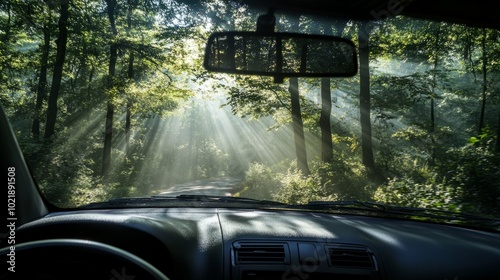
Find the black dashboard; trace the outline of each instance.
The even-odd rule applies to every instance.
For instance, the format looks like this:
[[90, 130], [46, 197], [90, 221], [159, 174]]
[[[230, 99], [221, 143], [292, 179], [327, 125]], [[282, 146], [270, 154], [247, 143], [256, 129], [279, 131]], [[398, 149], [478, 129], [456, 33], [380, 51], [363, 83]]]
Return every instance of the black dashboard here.
[[89, 210], [52, 213], [43, 218], [26, 224], [19, 228], [17, 234], [18, 242], [59, 238], [72, 238], [97, 241], [120, 248], [145, 260], [172, 279], [498, 279], [500, 275], [500, 234], [459, 227], [424, 222], [362, 216], [290, 211], [210, 208], [135, 208], [137, 209]]

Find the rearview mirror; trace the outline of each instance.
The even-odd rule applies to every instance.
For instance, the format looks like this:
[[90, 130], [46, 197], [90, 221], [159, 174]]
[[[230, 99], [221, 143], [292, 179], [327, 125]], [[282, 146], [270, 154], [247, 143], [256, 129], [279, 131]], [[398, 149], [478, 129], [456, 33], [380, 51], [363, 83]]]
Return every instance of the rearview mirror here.
[[272, 76], [277, 78], [290, 77], [348, 77], [356, 75], [358, 70], [357, 55], [354, 43], [346, 39], [330, 36], [287, 33], [265, 33], [231, 31], [214, 33], [209, 37], [205, 52], [204, 67], [209, 71], [227, 73]]

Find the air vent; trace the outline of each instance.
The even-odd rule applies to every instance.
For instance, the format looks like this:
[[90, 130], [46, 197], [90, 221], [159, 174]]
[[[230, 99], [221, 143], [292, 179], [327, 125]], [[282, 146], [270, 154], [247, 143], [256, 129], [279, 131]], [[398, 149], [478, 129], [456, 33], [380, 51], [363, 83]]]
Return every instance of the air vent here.
[[329, 247], [328, 250], [330, 258], [330, 262], [332, 266], [337, 267], [359, 268], [364, 269], [375, 269], [374, 261], [373, 261], [371, 253], [367, 249], [363, 248], [355, 248], [333, 247]]
[[252, 264], [256, 263], [263, 264], [287, 264], [289, 259], [288, 254], [288, 248], [286, 243], [262, 243], [238, 242], [233, 245], [235, 255], [235, 259], [236, 263], [241, 264]]

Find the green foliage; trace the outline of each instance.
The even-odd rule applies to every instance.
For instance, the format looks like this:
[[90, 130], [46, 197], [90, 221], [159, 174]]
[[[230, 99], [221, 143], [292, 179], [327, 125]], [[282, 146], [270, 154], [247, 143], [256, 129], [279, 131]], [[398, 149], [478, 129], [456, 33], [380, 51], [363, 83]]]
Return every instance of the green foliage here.
[[260, 163], [251, 163], [245, 175], [245, 180], [241, 184], [242, 190], [236, 196], [249, 197], [260, 199], [269, 199], [273, 193], [280, 187], [282, 174], [286, 173], [291, 167], [292, 162], [284, 161], [278, 164], [270, 166]]
[[295, 161], [284, 161], [275, 165], [267, 166], [261, 163], [255, 163], [251, 164], [246, 174], [245, 179], [241, 184], [243, 188], [237, 195], [240, 196], [267, 200], [271, 199], [287, 203], [306, 203], [313, 200], [322, 200], [326, 199], [331, 200], [336, 197], [332, 195], [327, 195], [324, 187], [319, 183], [320, 179], [317, 172], [308, 176], [303, 176], [301, 172], [297, 169]]
[[245, 180], [241, 183], [243, 188], [238, 195], [247, 197], [251, 197], [261, 199], [271, 199], [287, 203], [305, 203], [315, 200], [349, 200], [353, 199], [364, 200], [368, 200], [373, 189], [373, 185], [367, 177], [367, 172], [360, 162], [344, 157], [336, 157], [335, 162], [330, 164], [314, 161], [311, 165], [311, 175], [305, 176], [297, 169], [295, 161], [284, 161], [278, 164], [267, 166], [261, 163], [252, 163], [246, 174]]
[[493, 130], [492, 132], [491, 127], [487, 126], [486, 128], [483, 128], [481, 134], [477, 136], [473, 136], [468, 139], [468, 143], [471, 144], [481, 144], [489, 146], [491, 146], [494, 139]]
[[459, 211], [462, 209], [461, 200], [463, 196], [463, 192], [462, 188], [458, 188], [448, 183], [443, 178], [439, 179], [437, 174], [426, 169], [425, 171], [419, 175], [426, 178], [421, 182], [417, 182], [410, 176], [401, 178], [395, 177], [391, 179], [385, 184], [379, 187], [375, 192], [373, 198], [376, 201], [383, 203], [412, 207], [430, 208], [454, 211]]
[[273, 83], [272, 79], [268, 77], [252, 77], [244, 76], [242, 77], [235, 77], [235, 84], [224, 86], [228, 92], [228, 101], [226, 105], [231, 106], [233, 113], [244, 117], [250, 115], [256, 118], [277, 114], [280, 109], [290, 110], [289, 94], [285, 85]]
[[498, 199], [500, 192], [500, 156], [492, 152], [492, 147], [469, 144], [459, 148], [450, 148], [443, 159], [432, 166], [424, 165], [421, 160], [404, 157], [399, 157], [398, 167], [392, 167], [400, 174], [388, 180], [386, 184], [379, 186], [373, 197], [378, 202], [407, 206], [482, 213], [490, 212], [498, 212]]
[[452, 185], [457, 186], [463, 189], [463, 195], [462, 202], [466, 205], [465, 210], [473, 212], [500, 212], [498, 205], [498, 199], [500, 195], [500, 155], [493, 152], [492, 144], [483, 146], [470, 144], [463, 147], [450, 149], [447, 154], [447, 161], [443, 163], [440, 169]]
[[111, 197], [112, 189], [110, 185], [102, 183], [99, 176], [95, 176], [94, 168], [95, 162], [90, 159], [85, 159], [82, 154], [76, 154], [72, 151], [64, 148], [60, 149], [61, 145], [60, 139], [54, 139], [53, 143], [45, 142], [34, 143], [29, 139], [21, 138], [21, 145], [24, 146], [24, 152], [34, 174], [34, 177], [48, 201], [59, 207], [75, 207], [92, 202], [105, 200]]
[[273, 200], [294, 204], [304, 204], [313, 201], [326, 200], [326, 201], [339, 199], [335, 193], [329, 194], [324, 186], [320, 183], [321, 179], [318, 173], [314, 172], [309, 176], [303, 176], [299, 170], [295, 169], [289, 169], [286, 174], [281, 175], [280, 187], [272, 196]]

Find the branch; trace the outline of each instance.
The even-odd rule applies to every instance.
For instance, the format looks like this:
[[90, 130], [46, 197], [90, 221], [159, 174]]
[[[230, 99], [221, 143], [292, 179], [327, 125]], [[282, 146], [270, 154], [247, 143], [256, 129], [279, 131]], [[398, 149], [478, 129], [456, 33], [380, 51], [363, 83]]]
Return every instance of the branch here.
[[280, 104], [286, 109], [290, 112], [291, 112], [291, 107], [287, 106], [281, 99], [278, 94], [276, 90], [271, 90], [275, 95]]

